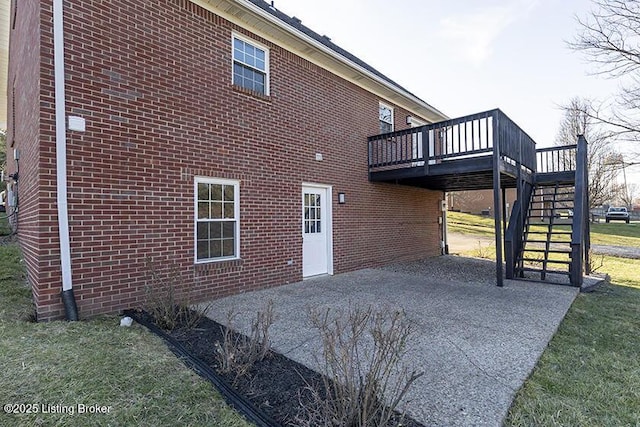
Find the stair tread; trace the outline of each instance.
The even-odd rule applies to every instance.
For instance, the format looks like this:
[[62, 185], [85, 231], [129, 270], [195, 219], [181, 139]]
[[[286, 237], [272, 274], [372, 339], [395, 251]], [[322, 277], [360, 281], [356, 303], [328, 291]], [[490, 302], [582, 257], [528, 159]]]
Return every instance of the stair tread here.
[[525, 247], [524, 252], [530, 251], [528, 252], [535, 252], [542, 253], [547, 252], [552, 253], [569, 254], [573, 252], [569, 249], [548, 249], [540, 248], [542, 249], [534, 248], [526, 248]]
[[572, 197], [564, 197], [565, 196], [574, 196], [574, 194], [572, 193], [567, 193], [563, 194], [560, 194], [556, 196], [564, 196], [562, 197], [558, 197], [554, 198], [552, 196], [554, 195], [534, 195], [532, 200], [534, 203], [551, 202], [556, 201], [569, 200], [573, 201], [575, 199]]
[[565, 203], [574, 202], [574, 199], [572, 198], [569, 198], [565, 199], [558, 199], [552, 200], [548, 199], [542, 200], [532, 200], [531, 204], [554, 203]]
[[561, 197], [557, 197], [553, 198], [552, 196], [554, 195], [544, 195], [546, 196], [538, 195], [534, 195], [531, 200], [534, 203], [548, 203], [556, 201], [556, 202], [564, 200], [568, 201], [572, 201], [575, 199], [574, 194], [564, 194], [562, 195], [558, 195]]
[[533, 268], [525, 267], [521, 268], [517, 268], [516, 271], [519, 272], [532, 272], [550, 274], [558, 274], [570, 276], [571, 273], [567, 271], [551, 270], [545, 270]]
[[528, 248], [531, 243], [530, 247], [534, 249], [544, 248], [546, 244], [552, 245], [555, 247], [550, 247], [550, 249], [558, 249], [557, 247], [561, 245], [565, 245], [570, 243], [569, 241], [565, 242], [545, 241], [547, 240], [539, 241], [533, 241], [530, 240], [523, 243], [526, 243]]
[[[530, 211], [545, 211], [550, 210], [552, 209], [547, 207], [543, 208], [533, 208], [533, 207], [528, 210]], [[574, 207], [573, 205], [571, 206], [556, 207], [554, 210], [565, 210], [573, 208]]]
[[[551, 196], [555, 194], [557, 195], [570, 194], [574, 194], [575, 192], [574, 187], [559, 187], [558, 190], [562, 190], [563, 191], [553, 192], [549, 191], [543, 192], [538, 192], [534, 194], [537, 196]], [[568, 190], [570, 191], [565, 191]]]
[[527, 233], [532, 234], [543, 234], [562, 235], [571, 235], [573, 231], [538, 231], [532, 230], [534, 231], [527, 231]]
[[[572, 218], [567, 216], [553, 215], [530, 215], [526, 218], [530, 219], [545, 218], [565, 219], [570, 219]], [[569, 225], [567, 224], [562, 224], [565, 225]]]
[[527, 258], [517, 257], [518, 262], [519, 261], [528, 261], [532, 262], [545, 263], [564, 264], [569, 265], [573, 261], [563, 260], [542, 259], [531, 258]]

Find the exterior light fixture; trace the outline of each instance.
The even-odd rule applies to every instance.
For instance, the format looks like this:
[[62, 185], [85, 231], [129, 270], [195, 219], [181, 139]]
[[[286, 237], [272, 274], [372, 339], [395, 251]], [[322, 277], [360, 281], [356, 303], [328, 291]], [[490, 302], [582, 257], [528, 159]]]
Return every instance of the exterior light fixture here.
[[345, 193], [338, 193], [338, 203], [341, 204], [345, 204]]

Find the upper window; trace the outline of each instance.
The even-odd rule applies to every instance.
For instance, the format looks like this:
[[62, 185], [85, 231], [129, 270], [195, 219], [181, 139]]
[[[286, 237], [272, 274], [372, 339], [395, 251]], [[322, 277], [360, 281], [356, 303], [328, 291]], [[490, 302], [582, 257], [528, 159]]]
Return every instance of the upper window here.
[[233, 35], [233, 84], [265, 95], [269, 94], [268, 81], [268, 50], [246, 39]]
[[393, 108], [382, 103], [379, 103], [379, 114], [380, 132], [381, 134], [391, 132], [393, 132], [393, 122], [394, 124], [393, 115]]
[[195, 231], [196, 237], [195, 242], [196, 262], [200, 262], [239, 258], [239, 181], [205, 178], [195, 178]]

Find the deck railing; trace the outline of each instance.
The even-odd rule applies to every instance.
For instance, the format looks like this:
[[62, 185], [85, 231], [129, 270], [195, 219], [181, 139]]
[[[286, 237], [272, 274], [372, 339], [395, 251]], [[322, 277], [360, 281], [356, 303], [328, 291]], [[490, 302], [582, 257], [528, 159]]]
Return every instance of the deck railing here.
[[369, 163], [369, 170], [372, 171], [416, 167], [423, 167], [428, 170], [428, 166], [446, 161], [489, 155], [493, 153], [494, 147], [498, 146], [502, 158], [515, 164], [519, 164], [530, 170], [535, 170], [535, 142], [500, 110], [497, 109], [409, 129], [368, 137]]
[[536, 151], [537, 161], [537, 173], [567, 172], [576, 170], [577, 144], [563, 146], [542, 148], [541, 148]]

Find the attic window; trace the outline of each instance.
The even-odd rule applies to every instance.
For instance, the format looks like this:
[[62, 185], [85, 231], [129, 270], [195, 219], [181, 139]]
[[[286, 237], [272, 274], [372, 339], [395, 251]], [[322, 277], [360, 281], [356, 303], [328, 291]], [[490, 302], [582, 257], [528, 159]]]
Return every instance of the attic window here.
[[233, 37], [233, 84], [240, 87], [265, 95], [269, 95], [268, 68], [268, 50], [254, 42], [248, 40], [235, 35]]

